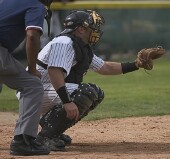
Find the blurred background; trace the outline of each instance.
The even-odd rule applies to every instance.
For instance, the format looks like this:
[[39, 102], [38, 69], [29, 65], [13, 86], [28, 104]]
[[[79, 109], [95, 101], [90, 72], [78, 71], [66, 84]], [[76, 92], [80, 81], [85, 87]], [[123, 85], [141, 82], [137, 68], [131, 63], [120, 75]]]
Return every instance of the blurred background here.
[[[95, 1], [91, 0], [87, 1], [65, 0], [56, 0], [51, 7], [53, 14], [51, 21], [51, 34], [49, 39], [48, 35], [48, 31], [46, 21], [44, 21], [44, 33], [41, 38], [41, 49], [54, 37], [60, 33], [63, 29], [63, 22], [64, 18], [71, 10], [78, 9], [93, 9], [103, 16], [105, 20], [104, 32], [102, 37], [100, 43], [96, 45], [95, 53], [99, 56], [106, 60], [114, 60], [118, 56], [123, 56], [127, 57], [132, 55], [130, 54], [134, 54], [136, 55], [138, 51], [144, 48], [152, 47], [161, 46], [167, 50], [170, 50], [170, 1], [157, 1], [153, 0], [147, 1], [148, 0], [140, 1], [136, 0], [130, 1], [125, 1], [121, 0], [117, 1], [112, 0], [108, 1]], [[15, 50], [15, 56], [20, 59], [25, 59], [25, 41]]]

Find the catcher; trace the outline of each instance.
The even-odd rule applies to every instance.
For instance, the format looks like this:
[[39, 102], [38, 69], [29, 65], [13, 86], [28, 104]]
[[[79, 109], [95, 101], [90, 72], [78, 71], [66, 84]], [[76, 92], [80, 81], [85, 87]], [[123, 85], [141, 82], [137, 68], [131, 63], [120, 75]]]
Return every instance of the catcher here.
[[[83, 83], [83, 77], [89, 69], [103, 75], [118, 75], [127, 73], [138, 70], [140, 67], [150, 71], [153, 67], [153, 60], [162, 56], [166, 51], [160, 47], [156, 48], [144, 49], [139, 52], [137, 59], [133, 62], [120, 63], [118, 62], [104, 61], [93, 53], [93, 48], [100, 39], [103, 33], [101, 27], [104, 23], [104, 18], [95, 11], [89, 10], [78, 10], [72, 12], [65, 18], [64, 23], [65, 30], [62, 32], [44, 47], [39, 54], [37, 64], [37, 69], [41, 72], [42, 76], [41, 80], [44, 86], [44, 95], [42, 107], [42, 117], [40, 121], [40, 124], [42, 128], [38, 135], [38, 140], [44, 142], [52, 151], [64, 149], [65, 145], [58, 140], [57, 138], [69, 128], [74, 125], [100, 104], [104, 98], [104, 91], [100, 87], [95, 84], [89, 83]], [[68, 140], [70, 136], [66, 136]]]

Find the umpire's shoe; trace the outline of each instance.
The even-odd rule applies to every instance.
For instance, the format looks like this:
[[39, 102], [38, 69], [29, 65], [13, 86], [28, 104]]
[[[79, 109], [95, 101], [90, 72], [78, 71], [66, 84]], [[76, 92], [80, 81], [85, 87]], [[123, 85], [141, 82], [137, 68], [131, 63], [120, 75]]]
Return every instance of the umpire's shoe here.
[[27, 135], [16, 135], [18, 136], [14, 136], [14, 138], [11, 143], [10, 148], [10, 153], [11, 155], [24, 156], [43, 155], [47, 155], [51, 152], [50, 151], [47, 146], [43, 145], [35, 140], [36, 139], [32, 137]]

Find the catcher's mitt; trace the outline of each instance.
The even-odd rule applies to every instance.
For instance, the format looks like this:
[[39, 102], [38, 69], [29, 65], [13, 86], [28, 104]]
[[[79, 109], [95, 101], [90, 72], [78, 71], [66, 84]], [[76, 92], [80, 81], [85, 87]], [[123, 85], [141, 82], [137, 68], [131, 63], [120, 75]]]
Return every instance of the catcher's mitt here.
[[146, 69], [147, 70], [152, 70], [153, 68], [153, 60], [157, 59], [164, 55], [165, 53], [165, 49], [164, 49], [161, 47], [157, 47], [155, 48], [151, 48], [145, 49], [147, 48], [140, 50], [142, 51], [138, 52], [137, 59], [135, 60], [137, 67]]

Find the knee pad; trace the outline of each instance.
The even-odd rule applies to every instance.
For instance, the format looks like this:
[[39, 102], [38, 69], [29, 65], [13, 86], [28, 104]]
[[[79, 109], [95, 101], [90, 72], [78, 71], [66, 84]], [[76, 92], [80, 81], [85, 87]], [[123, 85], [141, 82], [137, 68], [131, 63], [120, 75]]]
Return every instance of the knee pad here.
[[93, 104], [94, 102], [98, 100], [98, 93], [91, 85], [87, 84], [80, 84], [77, 90], [74, 91], [71, 95], [71, 97], [73, 101], [77, 106], [79, 110], [80, 118], [82, 117], [85, 112], [87, 112]]
[[89, 83], [87, 84], [94, 88], [98, 95], [98, 98], [95, 100], [93, 102], [89, 109], [85, 111], [85, 112], [81, 117], [81, 119], [88, 115], [89, 112], [93, 110], [103, 101], [104, 97], [104, 91], [99, 87], [95, 84]]
[[56, 105], [49, 111], [44, 115], [43, 114], [42, 118], [41, 118], [39, 123], [42, 129], [41, 130], [39, 133], [40, 136], [51, 138], [57, 137], [61, 134], [67, 129], [72, 126], [75, 122], [74, 120], [71, 120], [66, 117], [66, 112], [62, 105]]
[[[76, 122], [75, 120], [71, 120], [66, 117], [67, 115], [65, 110], [62, 105], [58, 105], [56, 106], [55, 106], [40, 119], [40, 124], [42, 128], [40, 132], [40, 135], [46, 137], [52, 138], [53, 137], [57, 137], [61, 134], [66, 130], [75, 124]], [[79, 120], [81, 120], [84, 115], [89, 110], [92, 105], [98, 98], [98, 94], [95, 89], [88, 84], [81, 84], [71, 95], [72, 101], [77, 105], [79, 112], [80, 115]]]

